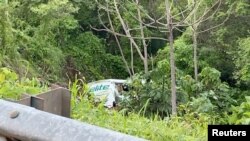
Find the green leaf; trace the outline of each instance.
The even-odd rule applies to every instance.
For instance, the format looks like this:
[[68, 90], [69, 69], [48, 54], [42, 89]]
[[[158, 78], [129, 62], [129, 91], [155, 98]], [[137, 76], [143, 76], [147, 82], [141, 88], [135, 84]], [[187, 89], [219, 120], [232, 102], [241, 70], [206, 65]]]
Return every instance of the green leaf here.
[[250, 96], [245, 96], [246, 101], [249, 103], [250, 103]]

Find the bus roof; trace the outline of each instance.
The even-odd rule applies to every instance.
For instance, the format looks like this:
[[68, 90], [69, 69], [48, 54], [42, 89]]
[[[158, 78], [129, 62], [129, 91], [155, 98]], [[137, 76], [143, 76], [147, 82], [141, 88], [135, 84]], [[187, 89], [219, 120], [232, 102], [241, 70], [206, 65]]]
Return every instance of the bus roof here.
[[124, 83], [128, 80], [120, 79], [104, 79], [102, 80], [94, 81], [87, 84], [90, 84], [103, 82], [107, 82], [120, 83]]

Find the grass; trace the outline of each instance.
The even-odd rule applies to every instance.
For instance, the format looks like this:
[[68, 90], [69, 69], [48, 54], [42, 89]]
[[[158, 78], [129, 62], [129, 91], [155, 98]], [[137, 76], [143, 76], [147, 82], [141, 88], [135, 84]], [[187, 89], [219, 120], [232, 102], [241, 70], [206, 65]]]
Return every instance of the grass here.
[[101, 105], [96, 107], [92, 104], [85, 98], [78, 102], [73, 109], [72, 118], [88, 123], [102, 127], [103, 127], [124, 133], [132, 135], [150, 140], [157, 141], [167, 141], [165, 140], [174, 141], [203, 141], [207, 140], [207, 126], [209, 118], [201, 115], [199, 119], [197, 119], [191, 114], [184, 117], [174, 117], [163, 119], [158, 118], [157, 116], [150, 118], [143, 117], [138, 114], [134, 113], [130, 113], [127, 115], [124, 114], [124, 111], [120, 111], [104, 109]]

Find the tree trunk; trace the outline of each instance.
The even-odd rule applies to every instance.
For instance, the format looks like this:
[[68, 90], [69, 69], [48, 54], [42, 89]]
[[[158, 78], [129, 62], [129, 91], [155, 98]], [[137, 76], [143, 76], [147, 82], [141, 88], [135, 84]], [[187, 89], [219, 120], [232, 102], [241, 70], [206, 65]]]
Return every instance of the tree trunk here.
[[131, 78], [132, 74], [129, 68], [128, 64], [126, 60], [122, 49], [119, 41], [116, 35], [114, 35], [115, 37], [115, 39], [119, 48], [122, 58], [122, 59], [124, 63], [128, 73], [129, 73], [129, 74]]
[[172, 26], [173, 25], [169, 24], [169, 30], [170, 28], [169, 37], [170, 53], [170, 57], [171, 73], [171, 95], [172, 99], [171, 97], [172, 109], [172, 114], [176, 114], [177, 110], [175, 109], [177, 109], [176, 104], [176, 79], [175, 74], [176, 76], [175, 65], [174, 49], [173, 42], [173, 31]]
[[[197, 20], [195, 19], [197, 18], [196, 15], [196, 14], [198, 7], [196, 7], [200, 4], [196, 5], [195, 9], [196, 9], [194, 13], [192, 18], [193, 18], [192, 32], [193, 44], [193, 55], [194, 71], [194, 77], [196, 82], [198, 82], [198, 74], [197, 59], [197, 30], [199, 23], [196, 23]], [[195, 3], [194, 0], [193, 3]]]
[[131, 52], [131, 71], [133, 75], [135, 74], [134, 69], [134, 64], [133, 51], [133, 46], [132, 42], [130, 42]]
[[144, 38], [145, 37], [144, 35], [144, 31], [142, 21], [140, 9], [138, 8], [139, 6], [139, 0], [136, 0], [137, 6], [137, 10], [138, 18], [140, 26], [140, 29], [142, 40], [144, 52], [144, 58], [143, 63], [144, 61], [144, 70], [145, 74], [148, 74], [148, 59], [147, 46], [146, 42]]
[[[143, 59], [144, 63], [144, 70], [145, 74], [148, 74], [148, 59], [147, 46], [144, 39], [143, 40], [144, 52], [144, 61]], [[144, 36], [142, 37], [144, 38]], [[142, 30], [143, 30], [143, 29], [142, 28]], [[143, 33], [142, 32], [142, 34], [143, 34]]]
[[129, 30], [129, 28], [127, 24], [125, 24], [125, 22], [120, 13], [118, 8], [116, 0], [114, 0], [114, 7], [119, 20], [121, 24], [126, 35], [137, 51], [139, 55], [143, 62], [144, 66], [144, 68], [147, 68], [146, 64], [147, 66], [147, 64], [145, 60], [146, 56], [145, 58], [144, 56], [141, 52], [140, 48], [133, 38], [132, 38], [131, 34]]
[[[120, 53], [122, 57], [122, 59], [124, 63], [128, 73], [129, 73], [129, 74], [131, 78], [132, 74], [130, 70], [127, 62], [124, 55], [122, 48], [118, 39], [117, 35], [114, 34], [115, 39], [119, 49]], [[110, 16], [109, 11], [107, 12], [109, 23], [111, 27], [112, 32], [115, 32], [112, 22]], [[108, 8], [108, 3], [107, 6]]]
[[176, 99], [176, 81], [175, 74], [176, 76], [175, 65], [174, 48], [173, 41], [174, 43], [173, 32], [172, 18], [171, 16], [169, 2], [170, 1], [166, 0], [166, 8], [167, 20], [167, 24], [169, 31], [169, 35], [168, 40], [169, 38], [170, 54], [170, 61], [171, 77], [171, 97], [172, 109], [172, 113], [174, 116], [177, 112]]
[[198, 80], [198, 64], [197, 61], [198, 63], [197, 54], [197, 35], [196, 30], [193, 30], [193, 55], [194, 69], [194, 76], [196, 83]]

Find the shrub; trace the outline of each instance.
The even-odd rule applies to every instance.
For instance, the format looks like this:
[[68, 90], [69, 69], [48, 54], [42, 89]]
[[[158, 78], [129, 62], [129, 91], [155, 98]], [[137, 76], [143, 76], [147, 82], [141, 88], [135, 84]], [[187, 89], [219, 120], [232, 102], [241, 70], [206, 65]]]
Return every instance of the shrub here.
[[228, 116], [228, 120], [229, 124], [244, 124], [249, 125], [250, 123], [250, 96], [247, 96], [245, 97], [246, 101], [244, 102], [242, 102], [240, 106], [232, 106], [232, 115]]
[[0, 98], [6, 99], [10, 99], [17, 100], [20, 98], [21, 94], [37, 94], [43, 91], [47, 90], [47, 88], [45, 84], [41, 84], [36, 78], [19, 78], [17, 74], [11, 70], [7, 68], [0, 68]]

